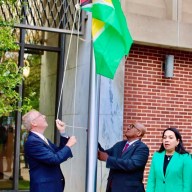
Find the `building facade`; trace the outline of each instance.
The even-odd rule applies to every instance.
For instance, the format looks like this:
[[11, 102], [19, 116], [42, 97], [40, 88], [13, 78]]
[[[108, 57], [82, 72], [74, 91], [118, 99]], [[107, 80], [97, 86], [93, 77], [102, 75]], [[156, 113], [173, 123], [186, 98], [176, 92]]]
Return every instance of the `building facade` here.
[[[190, 80], [191, 76], [190, 67], [191, 55], [190, 51], [192, 44], [190, 37], [192, 28], [190, 19], [192, 3], [186, 0], [183, 1], [179, 0], [168, 1], [158, 0], [123, 0], [122, 5], [134, 43], [126, 60], [121, 63], [114, 80], [110, 80], [103, 77], [101, 79], [100, 91], [99, 130], [99, 141], [104, 148], [109, 148], [115, 143], [123, 138], [123, 132], [130, 120], [138, 120], [145, 124], [148, 130], [144, 140], [148, 145], [150, 149], [150, 157], [159, 147], [161, 140], [161, 133], [166, 127], [173, 126], [179, 128], [184, 138], [184, 142], [188, 150], [192, 152], [191, 124], [190, 120], [191, 112], [190, 107], [191, 99], [191, 87]], [[72, 148], [75, 157], [61, 165], [63, 171], [66, 178], [66, 192], [76, 191], [78, 189], [83, 192], [86, 187], [86, 177], [87, 135], [89, 112], [90, 69], [91, 61], [91, 38], [90, 34], [91, 26], [91, 16], [87, 15], [85, 34], [78, 39], [74, 37], [70, 46], [70, 35], [66, 35], [65, 56], [69, 61], [66, 71], [62, 104], [62, 118], [68, 126], [66, 131], [70, 135], [76, 135], [77, 139], [77, 145]], [[97, 168], [97, 187], [96, 191], [105, 191], [108, 171], [105, 167], [105, 163], [98, 161]], [[164, 66], [166, 55], [174, 55], [174, 74], [172, 78], [164, 78]], [[53, 70], [48, 70], [47, 77], [45, 76], [43, 85], [42, 98], [47, 96], [47, 101], [54, 99], [53, 92], [49, 91], [50, 81], [53, 85], [54, 80], [47, 81], [53, 74]], [[50, 126], [54, 121], [54, 110], [41, 99], [41, 112], [49, 113]], [[47, 71], [47, 63], [52, 63], [50, 59], [46, 55], [44, 58], [45, 68]], [[150, 158], [147, 165], [145, 175], [145, 183], [147, 176], [151, 158]], [[53, 138], [53, 130], [46, 133], [48, 137]], [[76, 45], [79, 40], [79, 49]], [[76, 67], [76, 57], [78, 62]], [[77, 85], [75, 85], [75, 77], [76, 81]], [[53, 90], [55, 86], [51, 86]]]
[[[189, 0], [122, 0], [121, 2], [128, 24], [134, 42], [129, 54], [121, 63], [113, 80], [101, 77], [100, 91], [99, 130], [99, 141], [104, 148], [109, 148], [115, 143], [123, 138], [123, 134], [129, 122], [133, 120], [141, 121], [147, 128], [147, 133], [143, 140], [150, 147], [150, 158], [146, 167], [145, 176], [145, 183], [147, 177], [152, 154], [159, 148], [161, 141], [161, 136], [163, 129], [171, 126], [176, 127], [180, 130], [183, 136], [184, 143], [188, 151], [192, 153], [192, 138], [191, 121], [192, 111], [191, 107], [192, 101], [192, 55], [191, 51], [192, 45], [192, 2]], [[61, 167], [66, 179], [66, 185], [65, 192], [71, 192], [75, 191], [84, 192], [86, 187], [87, 142], [88, 119], [89, 117], [90, 83], [91, 49], [91, 16], [87, 13], [85, 21], [86, 22], [84, 33], [81, 37], [74, 36], [71, 41], [71, 34], [65, 35], [65, 65], [68, 64], [65, 70], [65, 78], [63, 87], [62, 106], [62, 120], [67, 124], [66, 133], [77, 136], [77, 143], [72, 149], [74, 157], [68, 161], [61, 164]], [[50, 52], [43, 52], [41, 62], [40, 111], [47, 116], [49, 126], [45, 134], [50, 140], [54, 141], [55, 135], [54, 122], [58, 108], [55, 104], [56, 97], [61, 93], [56, 93], [58, 70], [58, 53]], [[105, 163], [98, 161], [97, 168], [97, 187], [96, 191], [101, 192], [105, 191], [108, 171], [105, 167]], [[173, 78], [166, 78], [164, 69], [165, 59], [167, 55], [173, 55], [174, 60], [173, 65]], [[46, 33], [45, 31], [44, 35], [47, 45], [56, 47], [59, 41], [58, 36], [54, 33]], [[2, 190], [12, 191], [12, 184], [9, 188], [3, 187]], [[5, 180], [8, 180], [12, 173], [11, 171]], [[28, 180], [28, 170], [24, 170]]]
[[[123, 2], [123, 6], [130, 30], [134, 40], [134, 44], [126, 60], [125, 65], [124, 94], [124, 129], [130, 120], [137, 120], [143, 122], [147, 128], [147, 133], [144, 139], [150, 149], [150, 157], [146, 169], [145, 179], [147, 177], [152, 154], [159, 149], [161, 141], [161, 135], [163, 130], [168, 127], [175, 127], [179, 129], [183, 137], [185, 147], [192, 154], [192, 143], [191, 128], [192, 124], [191, 119], [192, 112], [191, 107], [192, 95], [192, 85], [191, 81], [192, 75], [192, 48], [192, 40], [190, 36], [192, 28], [192, 2], [187, 0], [175, 0], [169, 1], [157, 0], [153, 1], [149, 0], [129, 0]], [[170, 79], [165, 77], [165, 64], [167, 55], [171, 55], [174, 57], [173, 68], [173, 75]]]

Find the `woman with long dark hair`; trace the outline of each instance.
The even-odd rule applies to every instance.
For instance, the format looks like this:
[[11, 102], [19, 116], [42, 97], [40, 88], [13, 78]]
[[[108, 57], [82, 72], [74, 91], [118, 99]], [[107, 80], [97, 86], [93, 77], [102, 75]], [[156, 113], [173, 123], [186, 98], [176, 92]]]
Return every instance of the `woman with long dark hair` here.
[[147, 183], [147, 192], [192, 192], [192, 163], [191, 156], [185, 149], [183, 145], [182, 137], [178, 129], [174, 128], [168, 128], [163, 131], [162, 138], [162, 143], [159, 150], [155, 152], [153, 156]]

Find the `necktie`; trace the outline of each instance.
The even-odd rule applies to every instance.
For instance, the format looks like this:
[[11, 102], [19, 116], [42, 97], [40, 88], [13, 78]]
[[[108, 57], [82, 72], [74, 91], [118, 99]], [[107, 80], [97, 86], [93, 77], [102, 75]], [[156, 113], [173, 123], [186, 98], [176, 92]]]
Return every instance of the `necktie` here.
[[47, 145], [49, 145], [48, 141], [44, 136], [44, 141], [45, 141]]
[[129, 146], [129, 143], [127, 142], [124, 147], [122, 153], [122, 154], [126, 151]]

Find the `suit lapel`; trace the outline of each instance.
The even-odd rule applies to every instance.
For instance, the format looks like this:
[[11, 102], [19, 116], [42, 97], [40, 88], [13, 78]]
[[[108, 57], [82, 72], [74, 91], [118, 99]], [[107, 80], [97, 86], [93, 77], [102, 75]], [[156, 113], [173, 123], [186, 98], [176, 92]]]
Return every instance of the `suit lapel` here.
[[[138, 146], [136, 145], [140, 144], [140, 140], [139, 140], [135, 142], [128, 147], [128, 149], [121, 155], [123, 156], [129, 153], [133, 150], [134, 150], [135, 146]], [[122, 151], [124, 147], [124, 146], [123, 146]], [[125, 145], [126, 141], [124, 144]]]
[[[49, 145], [51, 144], [48, 144], [41, 138], [36, 134], [32, 132], [29, 132], [29, 136], [35, 137], [38, 138], [41, 142], [46, 144], [46, 146], [47, 146], [53, 150], [53, 148]], [[48, 140], [48, 142], [49, 142], [49, 141]]]
[[125, 145], [127, 141], [128, 140], [124, 140], [123, 142], [122, 140], [120, 147], [119, 145], [118, 156], [121, 157], [123, 155], [122, 152]]

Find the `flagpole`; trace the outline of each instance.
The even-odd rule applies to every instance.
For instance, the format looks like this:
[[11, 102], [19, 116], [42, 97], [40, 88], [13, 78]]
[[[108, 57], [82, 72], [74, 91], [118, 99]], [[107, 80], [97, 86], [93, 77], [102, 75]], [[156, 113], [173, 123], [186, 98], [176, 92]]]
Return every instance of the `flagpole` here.
[[98, 142], [99, 112], [100, 92], [100, 75], [96, 75], [96, 72], [94, 54], [92, 50], [92, 54], [90, 70], [90, 79], [89, 100], [89, 109], [88, 128], [87, 149], [87, 156], [86, 183], [86, 192], [96, 192], [97, 176], [97, 160]]

